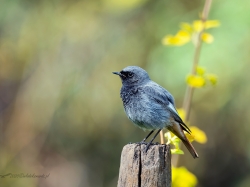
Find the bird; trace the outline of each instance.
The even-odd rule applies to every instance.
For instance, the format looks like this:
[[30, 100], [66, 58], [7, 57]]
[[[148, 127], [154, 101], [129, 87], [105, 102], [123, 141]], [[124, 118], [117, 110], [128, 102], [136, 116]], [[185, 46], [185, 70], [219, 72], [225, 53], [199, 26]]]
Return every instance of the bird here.
[[172, 95], [164, 88], [155, 82], [151, 80], [147, 72], [143, 69], [137, 66], [129, 66], [118, 72], [111, 72], [114, 74], [119, 76], [122, 82], [122, 86], [120, 92], [120, 96], [122, 100], [125, 112], [127, 116], [135, 125], [144, 130], [150, 130], [150, 133], [139, 143], [144, 143], [155, 130], [157, 130], [157, 132], [152, 139], [146, 146], [146, 153], [151, 144], [162, 129], [166, 129], [170, 131], [178, 137], [184, 144], [193, 157], [194, 158], [199, 158], [198, 154], [193, 146], [189, 141], [186, 136], [184, 132], [185, 131], [191, 135], [191, 131], [188, 127], [183, 121], [179, 115], [176, 109], [174, 99]]

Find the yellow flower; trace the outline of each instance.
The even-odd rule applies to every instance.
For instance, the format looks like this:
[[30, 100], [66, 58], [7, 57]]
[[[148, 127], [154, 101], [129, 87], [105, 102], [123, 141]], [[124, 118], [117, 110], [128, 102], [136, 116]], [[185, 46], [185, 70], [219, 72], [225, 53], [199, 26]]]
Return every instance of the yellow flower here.
[[195, 140], [195, 136], [192, 134], [194, 133], [190, 134], [186, 132], [185, 133], [185, 134], [188, 140], [191, 142]]
[[201, 39], [205, 42], [210, 44], [211, 43], [214, 41], [214, 38], [211, 34], [207, 33], [203, 33], [201, 37]]
[[[220, 25], [219, 21], [215, 20], [209, 20], [205, 22], [204, 22], [201, 20], [195, 20], [192, 25], [188, 23], [181, 23], [180, 26], [181, 30], [175, 35], [168, 35], [164, 37], [162, 41], [163, 45], [171, 45], [180, 46], [185, 44], [189, 42], [189, 41], [193, 41], [194, 44], [196, 44], [200, 35], [199, 33], [207, 29], [217, 27]], [[201, 38], [203, 41], [210, 44], [211, 43], [215, 40], [214, 39], [212, 35], [208, 33], [202, 33]]]
[[216, 75], [212, 74], [207, 74], [204, 68], [199, 66], [196, 69], [196, 75], [191, 74], [187, 76], [187, 79], [186, 80], [188, 85], [192, 87], [199, 88], [205, 86], [206, 82], [209, 81], [212, 85], [216, 85], [217, 83], [217, 79], [218, 79]]
[[195, 175], [189, 171], [184, 167], [180, 167], [178, 168], [172, 167], [172, 186], [175, 187], [195, 187], [197, 185], [198, 181]]
[[217, 20], [209, 20], [205, 22], [205, 29], [213, 28], [218, 27], [220, 26], [220, 22]]
[[206, 81], [205, 81], [204, 77], [198, 75], [194, 75], [190, 74], [191, 75], [188, 75], [186, 80], [188, 85], [192, 87], [193, 87], [197, 88], [202, 87], [204, 86]]
[[193, 139], [193, 140], [198, 142], [199, 143], [203, 144], [207, 142], [207, 137], [204, 131], [203, 131], [197, 127], [195, 126], [191, 126], [190, 129], [192, 133]]
[[183, 108], [179, 108], [178, 110], [177, 108], [177, 111], [182, 120], [184, 120], [186, 116], [186, 113], [184, 109]]
[[202, 67], [198, 66], [196, 69], [196, 73], [201, 76], [203, 76], [205, 73], [205, 69]]
[[204, 30], [205, 26], [204, 23], [200, 20], [195, 20], [197, 21], [193, 21], [193, 27], [194, 31], [198, 32], [202, 32], [200, 31]]
[[193, 27], [196, 32], [201, 32], [203, 30], [211, 28], [218, 27], [220, 24], [221, 23], [217, 20], [209, 20], [205, 22], [204, 22], [201, 20], [195, 20], [193, 23]]
[[193, 30], [192, 26], [188, 23], [187, 23], [184, 22], [180, 24], [180, 28], [183, 30], [185, 30], [189, 32], [190, 33], [194, 32], [193, 31]]
[[217, 79], [218, 79], [216, 75], [212, 74], [207, 74], [206, 76], [208, 80], [209, 80], [212, 85], [216, 85], [217, 83]]
[[188, 32], [184, 30], [180, 30], [175, 36], [169, 35], [168, 35], [164, 37], [162, 43], [165, 45], [175, 45], [180, 46], [185, 44], [190, 41], [190, 37], [191, 38], [189, 33]]

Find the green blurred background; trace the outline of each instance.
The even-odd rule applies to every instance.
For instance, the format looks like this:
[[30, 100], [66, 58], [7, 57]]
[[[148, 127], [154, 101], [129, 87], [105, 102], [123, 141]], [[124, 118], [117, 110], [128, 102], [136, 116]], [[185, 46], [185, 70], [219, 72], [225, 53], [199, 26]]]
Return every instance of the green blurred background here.
[[[110, 72], [120, 70], [129, 65], [137, 65], [147, 70], [152, 79], [168, 89], [175, 97], [177, 108], [181, 107], [186, 87], [185, 77], [191, 70], [194, 48], [191, 43], [181, 47], [166, 47], [160, 43], [165, 34], [176, 34], [180, 22], [191, 22], [197, 19], [203, 8], [204, 1], [168, 0], [53, 0], [0, 0], [0, 174], [14, 173], [51, 174], [47, 179], [29, 178], [0, 178], [0, 187], [36, 187], [73, 187], [77, 186], [90, 187], [113, 187], [117, 185], [120, 156], [123, 146], [129, 142], [140, 142], [147, 133], [135, 127], [126, 117], [119, 94], [121, 81]], [[206, 67], [207, 71], [217, 74], [219, 81], [216, 87], [209, 86], [195, 91], [192, 107], [191, 125], [196, 125], [207, 133], [208, 140], [207, 144], [194, 144], [201, 158], [194, 160], [184, 148], [186, 154], [180, 157], [180, 164], [185, 166], [198, 177], [200, 187], [218, 187], [223, 186], [250, 187], [250, 120], [249, 107], [250, 89], [249, 85], [250, 55], [250, 1], [244, 0], [236, 1], [214, 0], [209, 18], [221, 21], [221, 27], [208, 31], [216, 38], [212, 45], [203, 44], [200, 65]]]

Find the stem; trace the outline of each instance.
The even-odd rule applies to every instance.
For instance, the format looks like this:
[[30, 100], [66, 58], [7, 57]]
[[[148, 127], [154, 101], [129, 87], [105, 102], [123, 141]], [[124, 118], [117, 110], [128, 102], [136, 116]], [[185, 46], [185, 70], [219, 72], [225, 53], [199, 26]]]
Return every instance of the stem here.
[[[190, 115], [191, 103], [194, 91], [194, 88], [189, 86], [188, 86], [186, 90], [186, 91], [183, 104], [183, 109], [185, 110], [186, 114], [186, 116], [184, 120], [186, 123], [189, 119]], [[199, 33], [198, 37], [198, 41], [195, 50], [194, 59], [193, 61], [192, 72], [191, 72], [194, 76], [196, 73], [196, 68], [197, 68], [200, 56], [201, 49], [202, 43], [201, 37], [203, 33], [204, 27], [203, 30]], [[205, 23], [208, 17], [208, 16], [210, 9], [212, 1], [213, 0], [206, 0], [205, 3], [201, 18], [203, 23]]]
[[160, 132], [160, 140], [161, 144], [164, 144], [164, 134], [162, 129]]
[[[185, 96], [185, 98], [183, 106], [184, 109], [186, 114], [185, 117], [184, 121], [187, 122], [189, 119], [190, 115], [191, 103], [194, 91], [194, 88], [189, 86], [188, 85], [187, 90]], [[201, 36], [203, 32], [201, 31], [198, 36], [199, 37], [195, 51], [194, 60], [193, 62], [192, 73], [194, 76], [196, 73], [196, 69], [198, 65], [200, 54], [202, 44], [201, 37]]]
[[[194, 88], [188, 85], [186, 89], [186, 91], [183, 104], [183, 108], [185, 111], [186, 115], [184, 120], [185, 124], [189, 119], [190, 115], [191, 103], [194, 91]], [[196, 46], [195, 47], [195, 51], [193, 63], [191, 74], [196, 75], [196, 69], [198, 65], [200, 57], [201, 48], [202, 44], [201, 36], [202, 36], [204, 28], [203, 29], [199, 34], [198, 37], [198, 41]], [[201, 19], [203, 23], [205, 23], [208, 17], [212, 1], [213, 0], [206, 0], [205, 3], [203, 10]], [[178, 165], [179, 155], [177, 155], [173, 161], [173, 165], [176, 166]]]
[[212, 0], [206, 0], [205, 3], [202, 15], [202, 21], [205, 22], [207, 20], [211, 6], [212, 2]]

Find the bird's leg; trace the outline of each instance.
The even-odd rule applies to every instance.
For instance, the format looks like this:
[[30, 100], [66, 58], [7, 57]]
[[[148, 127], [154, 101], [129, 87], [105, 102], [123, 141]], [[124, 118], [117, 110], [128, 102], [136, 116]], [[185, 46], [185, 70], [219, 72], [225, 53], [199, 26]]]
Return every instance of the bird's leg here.
[[153, 130], [139, 143], [144, 143], [149, 136], [155, 131]]
[[145, 153], [146, 152], [148, 152], [146, 151], [150, 148], [149, 147], [152, 143], [156, 137], [160, 132], [162, 129], [159, 129], [156, 134], [155, 134], [153, 138], [148, 144], [146, 147]]

